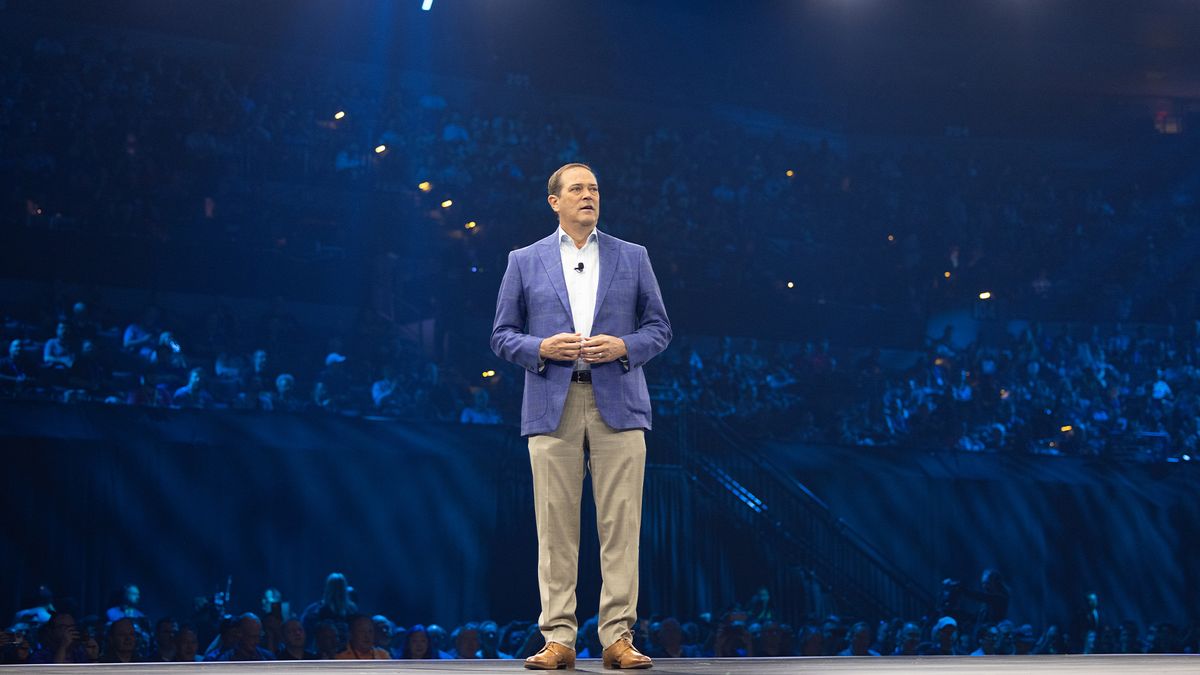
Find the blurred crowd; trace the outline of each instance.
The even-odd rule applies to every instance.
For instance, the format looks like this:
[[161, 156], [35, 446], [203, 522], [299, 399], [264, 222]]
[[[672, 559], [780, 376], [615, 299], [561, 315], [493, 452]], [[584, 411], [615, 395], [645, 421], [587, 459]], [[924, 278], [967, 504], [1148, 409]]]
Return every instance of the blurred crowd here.
[[[246, 319], [219, 305], [199, 318], [150, 307], [139, 317], [100, 313], [94, 303], [61, 303], [26, 316], [7, 306], [0, 395], [195, 408], [309, 410], [484, 423], [514, 420], [519, 372], [481, 382], [477, 368], [487, 355], [465, 364], [460, 345], [485, 343], [478, 326], [490, 318], [504, 255], [552, 217], [541, 198], [545, 177], [563, 161], [591, 161], [609, 195], [601, 228], [647, 245], [668, 296], [686, 297], [803, 298], [813, 307], [886, 308], [923, 324], [937, 308], [969, 306], [982, 288], [994, 290], [993, 314], [1092, 318], [1089, 335], [1032, 330], [964, 348], [944, 339], [901, 368], [843, 344], [682, 339], [652, 367], [662, 414], [695, 411], [769, 433], [825, 442], [1099, 454], [1120, 447], [1149, 458], [1190, 456], [1198, 441], [1194, 331], [1167, 331], [1195, 317], [1196, 278], [1185, 255], [1200, 214], [1174, 154], [1129, 164], [1061, 161], [1029, 146], [964, 140], [903, 149], [899, 142], [864, 150], [832, 133], [804, 138], [783, 126], [769, 133], [715, 112], [682, 119], [651, 108], [633, 112], [616, 100], [580, 110], [542, 96], [520, 77], [500, 86], [439, 79], [419, 89], [350, 63], [291, 61], [217, 44], [178, 45], [110, 32], [67, 40], [29, 33], [0, 55], [0, 218], [31, 231], [109, 236], [131, 241], [200, 243], [217, 260], [221, 245], [305, 257], [337, 254], [374, 271], [356, 326], [338, 336], [306, 331], [276, 303], [258, 319]], [[392, 310], [402, 303], [438, 323], [450, 348], [419, 348], [403, 337]], [[1112, 323], [1150, 319], [1161, 328], [1130, 333]], [[780, 316], [745, 316], [744, 335]], [[117, 263], [96, 259], [97, 271]]]
[[112, 309], [82, 301], [61, 301], [59, 310], [49, 309], [23, 320], [9, 316], [0, 330], [7, 353], [0, 361], [0, 397], [67, 402], [86, 402], [194, 409], [233, 409], [299, 413], [321, 411], [335, 413], [491, 424], [501, 423], [500, 413], [490, 405], [487, 388], [469, 383], [459, 371], [440, 368], [390, 323], [376, 320], [368, 312], [345, 337], [334, 335], [326, 340], [301, 326], [282, 302], [269, 305], [261, 317], [246, 320], [221, 303], [201, 316], [187, 316], [152, 305], [138, 318], [116, 316]]
[[[252, 611], [234, 611], [228, 592], [198, 598], [191, 614], [184, 618], [168, 616], [152, 619], [140, 609], [141, 593], [136, 584], [125, 584], [104, 612], [84, 616], [70, 599], [58, 599], [43, 585], [35, 606], [17, 612], [13, 624], [0, 635], [0, 663], [112, 663], [349, 659], [522, 659], [537, 652], [544, 643], [536, 623], [518, 620], [502, 625], [492, 620], [467, 622], [449, 629], [433, 624], [404, 625], [383, 614], [366, 612], [344, 574], [329, 574], [321, 598], [305, 606], [294, 605], [275, 588], [267, 588]], [[936, 608], [926, 616], [910, 618], [845, 617], [834, 614], [808, 617], [794, 627], [777, 615], [767, 587], [718, 614], [706, 612], [689, 620], [659, 614], [639, 620], [633, 637], [637, 648], [655, 658], [730, 658], [796, 656], [879, 656], [1197, 653], [1197, 629], [1160, 621], [1142, 627], [1137, 621], [1111, 618], [1094, 592], [1081, 599], [1073, 615], [1039, 630], [1008, 617], [1010, 591], [997, 569], [985, 570], [978, 587], [970, 587], [956, 579], [944, 579]], [[582, 624], [575, 647], [581, 658], [598, 658], [601, 651], [595, 616]]]
[[655, 375], [666, 384], [656, 389], [661, 413], [690, 410], [726, 420], [747, 433], [804, 441], [856, 445], [887, 445], [979, 451], [1106, 456], [1137, 461], [1191, 461], [1200, 446], [1200, 322], [1183, 332], [1172, 327], [1065, 325], [1049, 328], [1034, 323], [989, 339], [977, 338], [960, 347], [951, 326], [919, 351], [885, 355], [878, 349], [840, 350], [828, 343], [778, 343], [755, 340], [678, 340]]
[[1147, 142], [1139, 162], [1079, 162], [1021, 144], [959, 142], [885, 145], [856, 150], [853, 141], [756, 130], [727, 116], [696, 114], [684, 119], [667, 111], [603, 102], [578, 110], [522, 84], [468, 86], [449, 80], [420, 91], [393, 81], [383, 85], [370, 68], [337, 63], [296, 64], [219, 45], [173, 52], [160, 41], [152, 49], [122, 36], [96, 36], [88, 41], [29, 37], [0, 56], [0, 166], [4, 219], [35, 226], [170, 241], [236, 242], [306, 257], [333, 250], [359, 255], [386, 251], [434, 258], [449, 300], [486, 307], [494, 298], [493, 284], [459, 287], [446, 278], [470, 270], [496, 276], [510, 247], [525, 243], [534, 223], [552, 224], [541, 193], [547, 175], [564, 161], [590, 161], [609, 194], [601, 227], [649, 246], [664, 286], [736, 294], [780, 289], [790, 279], [792, 296], [828, 305], [890, 308], [914, 316], [991, 291], [1013, 312], [1076, 319], [1183, 321], [1195, 315], [1196, 284], [1176, 250], [1193, 235], [1200, 211], [1182, 179], [1195, 167]]
[[[1200, 324], [1185, 331], [1166, 326], [1030, 325], [961, 344], [950, 327], [919, 350], [851, 349], [829, 343], [773, 342], [753, 339], [682, 337], [651, 366], [656, 413], [665, 417], [696, 414], [723, 421], [750, 436], [847, 445], [892, 445], [951, 450], [1105, 456], [1136, 461], [1190, 461], [1200, 449]], [[465, 372], [460, 363], [435, 361], [394, 325], [366, 311], [346, 334], [305, 331], [282, 303], [270, 304], [258, 319], [242, 317], [220, 304], [201, 316], [185, 317], [152, 305], [139, 319], [123, 318], [83, 301], [59, 301], [58, 307], [22, 321], [9, 316], [0, 330], [7, 352], [0, 360], [0, 397], [198, 409], [231, 409], [302, 413], [326, 412], [362, 416], [496, 425], [516, 419], [520, 377]]]

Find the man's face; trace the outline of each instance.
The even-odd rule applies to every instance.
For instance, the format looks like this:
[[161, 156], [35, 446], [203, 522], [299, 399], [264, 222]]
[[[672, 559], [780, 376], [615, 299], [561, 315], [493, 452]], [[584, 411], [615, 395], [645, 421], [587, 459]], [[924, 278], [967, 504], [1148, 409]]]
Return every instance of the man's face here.
[[417, 632], [410, 635], [409, 641], [410, 655], [423, 656], [428, 652], [429, 646], [429, 641], [426, 633], [422, 632]]
[[177, 645], [180, 651], [189, 655], [193, 655], [199, 650], [198, 637], [194, 631], [188, 630], [179, 635], [177, 639]]
[[111, 629], [111, 638], [116, 649], [120, 653], [125, 653], [132, 652], [136, 647], [136, 633], [132, 621], [124, 620], [116, 623]]
[[140, 589], [136, 586], [132, 585], [127, 587], [125, 595], [126, 603], [130, 606], [136, 606], [140, 600]]
[[239, 622], [238, 631], [238, 636], [239, 642], [243, 649], [250, 651], [259, 644], [262, 634], [262, 624], [257, 620], [249, 618], [245, 618]]
[[67, 324], [59, 322], [57, 326], [56, 331], [56, 335], [58, 339], [62, 340], [66, 338], [68, 330]]
[[558, 215], [560, 223], [584, 229], [594, 228], [598, 222], [600, 197], [597, 181], [592, 172], [582, 167], [571, 167], [561, 174], [561, 185], [558, 195], [550, 195], [548, 199], [550, 206]]
[[76, 622], [73, 616], [69, 614], [61, 614], [55, 617], [53, 628], [53, 633], [57, 642], [65, 641], [72, 629], [76, 628]]
[[306, 641], [306, 637], [305, 630], [302, 623], [298, 620], [293, 619], [286, 622], [283, 627], [283, 636], [284, 642], [287, 646], [292, 648], [303, 647]]
[[258, 350], [253, 354], [253, 366], [256, 371], [263, 371], [266, 367], [268, 356], [266, 351]]
[[8, 354], [11, 359], [16, 360], [19, 358], [21, 351], [21, 342], [18, 340], [13, 340], [9, 346]]

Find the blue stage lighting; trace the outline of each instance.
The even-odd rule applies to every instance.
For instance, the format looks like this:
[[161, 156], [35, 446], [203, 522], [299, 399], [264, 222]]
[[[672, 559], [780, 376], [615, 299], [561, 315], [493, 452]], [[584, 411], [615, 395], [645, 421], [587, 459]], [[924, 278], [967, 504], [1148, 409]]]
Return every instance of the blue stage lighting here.
[[434, 0], [423, 0], [421, 8], [424, 11], [430, 11]]

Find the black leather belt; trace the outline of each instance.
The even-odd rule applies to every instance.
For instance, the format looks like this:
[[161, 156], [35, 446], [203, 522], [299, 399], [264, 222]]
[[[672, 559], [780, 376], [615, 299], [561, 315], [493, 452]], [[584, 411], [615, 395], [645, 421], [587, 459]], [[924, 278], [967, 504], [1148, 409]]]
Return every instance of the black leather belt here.
[[592, 374], [590, 370], [576, 370], [572, 372], [571, 381], [573, 382], [591, 384], [592, 382]]

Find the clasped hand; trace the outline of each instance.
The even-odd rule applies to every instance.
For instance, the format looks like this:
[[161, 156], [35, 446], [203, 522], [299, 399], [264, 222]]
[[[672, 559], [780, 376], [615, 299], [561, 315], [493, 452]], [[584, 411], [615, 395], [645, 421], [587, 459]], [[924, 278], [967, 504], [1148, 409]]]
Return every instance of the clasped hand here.
[[626, 356], [627, 352], [625, 344], [620, 338], [602, 334], [584, 338], [578, 333], [561, 333], [544, 339], [540, 346], [539, 355], [542, 359], [557, 361], [572, 361], [581, 359], [590, 364], [598, 364], [610, 362]]

